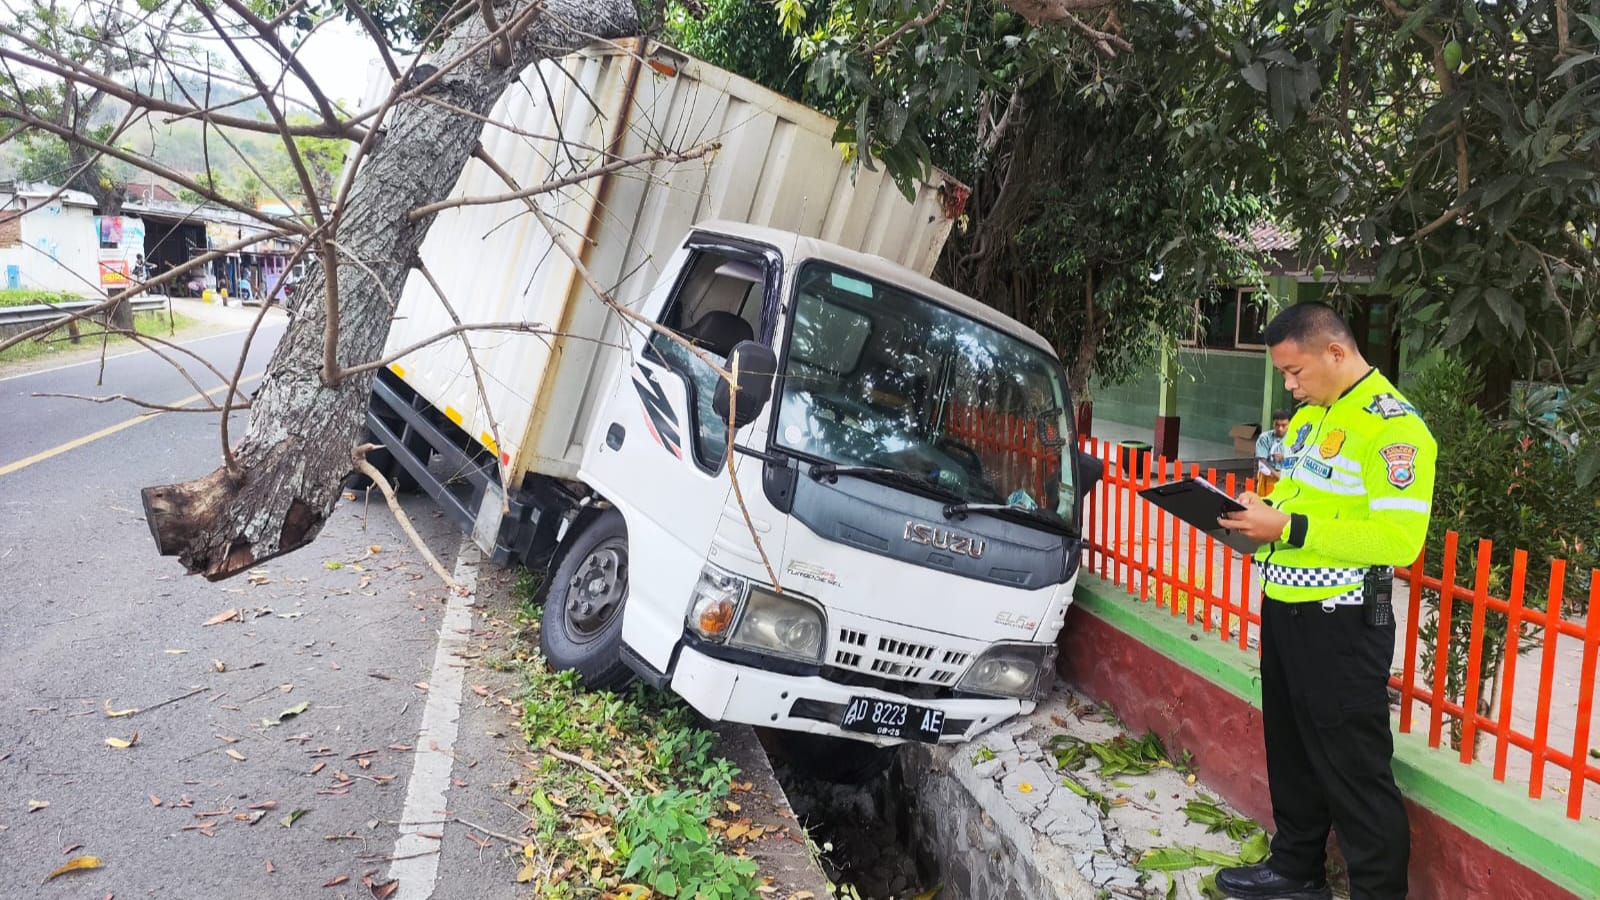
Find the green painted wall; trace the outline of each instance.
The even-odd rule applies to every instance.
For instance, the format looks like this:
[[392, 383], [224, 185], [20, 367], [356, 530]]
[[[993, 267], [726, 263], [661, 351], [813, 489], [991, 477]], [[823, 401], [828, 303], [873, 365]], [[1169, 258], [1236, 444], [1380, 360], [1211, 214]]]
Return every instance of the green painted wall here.
[[[1209, 351], [1181, 348], [1178, 354], [1177, 410], [1182, 434], [1188, 437], [1220, 443], [1230, 442], [1229, 430], [1233, 425], [1247, 422], [1256, 423], [1260, 416], [1265, 359], [1262, 351]], [[1094, 417], [1147, 428], [1154, 426], [1160, 389], [1157, 373], [1153, 367], [1131, 383], [1115, 386], [1093, 385]]]

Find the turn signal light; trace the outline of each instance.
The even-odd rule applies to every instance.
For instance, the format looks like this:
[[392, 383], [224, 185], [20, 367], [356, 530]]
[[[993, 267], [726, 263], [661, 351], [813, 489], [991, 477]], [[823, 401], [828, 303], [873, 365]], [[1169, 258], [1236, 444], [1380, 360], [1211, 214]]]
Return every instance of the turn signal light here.
[[706, 605], [699, 611], [697, 629], [706, 638], [718, 638], [724, 635], [732, 624], [735, 611], [734, 603], [724, 600], [718, 600]]

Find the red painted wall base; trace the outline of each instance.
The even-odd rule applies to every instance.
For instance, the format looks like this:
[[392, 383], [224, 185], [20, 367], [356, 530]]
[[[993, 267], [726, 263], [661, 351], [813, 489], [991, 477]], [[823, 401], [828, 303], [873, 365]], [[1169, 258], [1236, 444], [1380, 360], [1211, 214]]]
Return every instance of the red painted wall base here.
[[[1110, 706], [1134, 732], [1155, 731], [1173, 751], [1189, 750], [1207, 786], [1245, 814], [1269, 826], [1272, 821], [1259, 710], [1078, 606], [1072, 606], [1062, 635], [1058, 669], [1065, 681]], [[1411, 829], [1410, 899], [1417, 900], [1563, 900], [1576, 896], [1480, 841], [1438, 815], [1408, 800], [1407, 808]]]

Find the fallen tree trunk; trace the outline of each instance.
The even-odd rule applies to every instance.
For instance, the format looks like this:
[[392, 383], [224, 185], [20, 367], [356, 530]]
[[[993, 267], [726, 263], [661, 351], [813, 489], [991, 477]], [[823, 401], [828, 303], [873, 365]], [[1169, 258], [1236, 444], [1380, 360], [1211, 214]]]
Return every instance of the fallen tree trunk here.
[[[330, 273], [319, 267], [302, 287], [308, 300], [279, 343], [251, 407], [248, 432], [232, 453], [233, 463], [194, 481], [146, 488], [142, 491], [146, 517], [161, 554], [176, 555], [188, 570], [219, 581], [311, 542], [338, 502], [368, 404], [374, 370], [326, 381], [325, 359], [328, 275], [334, 275], [337, 316], [335, 366], [352, 367], [381, 358], [397, 299], [434, 216], [408, 222], [408, 211], [446, 198], [474, 150], [485, 118], [502, 92], [528, 64], [575, 50], [594, 39], [636, 34], [636, 11], [629, 0], [549, 0], [522, 31], [512, 36], [508, 61], [501, 40], [480, 49], [426, 89], [443, 104], [414, 99], [395, 105], [384, 132], [363, 162], [342, 209], [337, 238], [341, 254], [364, 261], [365, 267], [345, 262]], [[475, 17], [454, 31], [432, 58], [444, 64], [461, 56], [492, 33], [481, 17]], [[513, 22], [518, 10], [501, 7], [501, 21]]]

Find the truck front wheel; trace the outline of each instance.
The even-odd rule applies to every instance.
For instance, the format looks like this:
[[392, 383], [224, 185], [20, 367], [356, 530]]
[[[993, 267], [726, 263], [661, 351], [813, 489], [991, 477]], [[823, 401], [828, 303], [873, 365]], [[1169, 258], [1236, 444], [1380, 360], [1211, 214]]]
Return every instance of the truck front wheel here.
[[628, 588], [628, 555], [627, 534], [622, 515], [611, 509], [584, 526], [562, 553], [549, 579], [541, 623], [541, 651], [554, 669], [576, 671], [585, 687], [596, 690], [618, 690], [632, 680], [633, 674], [622, 659], [622, 623]]

